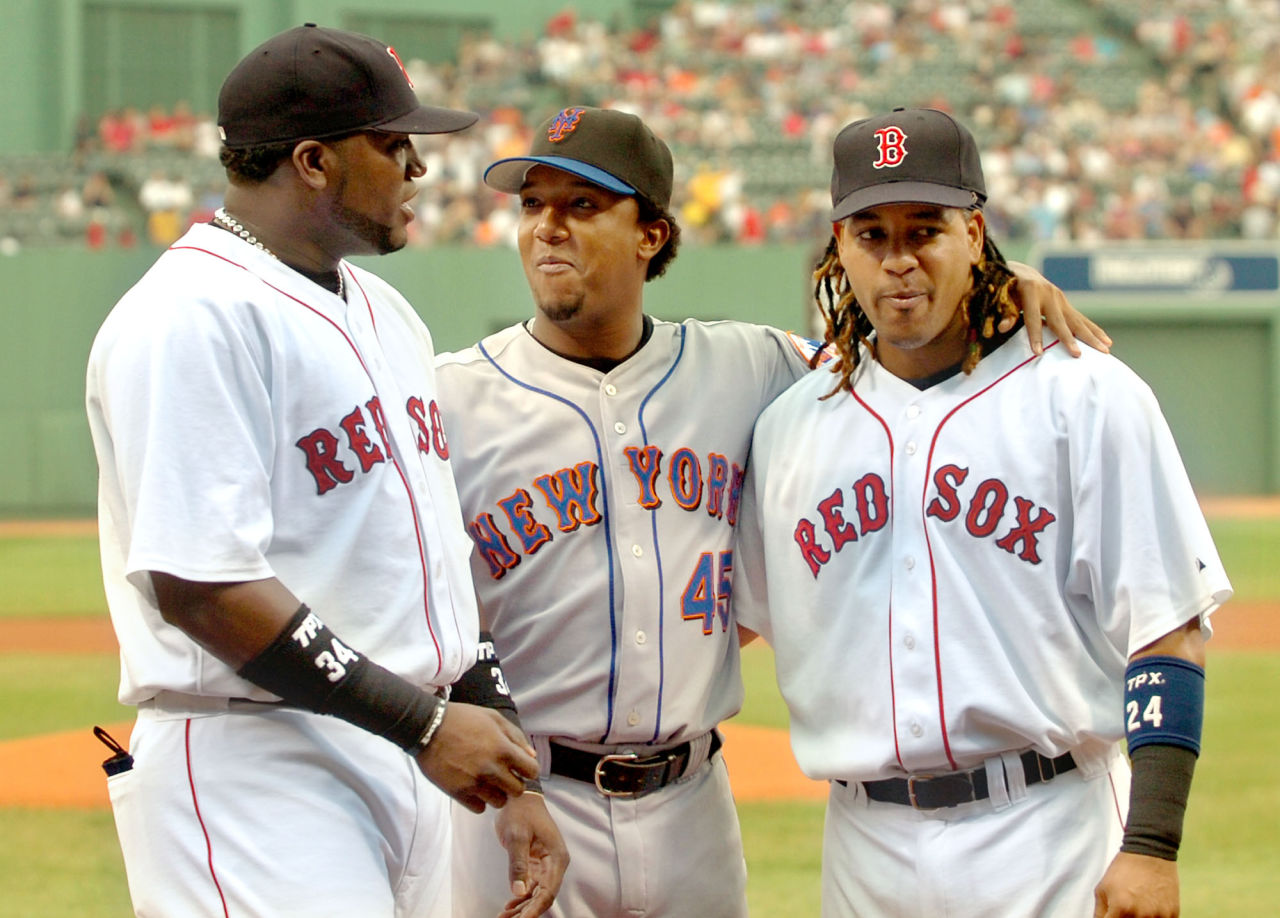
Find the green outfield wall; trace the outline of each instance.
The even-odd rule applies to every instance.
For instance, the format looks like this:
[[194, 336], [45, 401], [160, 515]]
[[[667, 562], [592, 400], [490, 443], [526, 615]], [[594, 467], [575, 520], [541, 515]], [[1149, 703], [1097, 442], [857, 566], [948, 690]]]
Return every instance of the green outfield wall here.
[[[1116, 341], [1114, 352], [1147, 379], [1160, 398], [1195, 485], [1203, 495], [1280, 493], [1277, 407], [1280, 403], [1280, 300], [1274, 294], [1153, 299], [1073, 293], [1076, 304], [1106, 325]], [[96, 470], [83, 409], [84, 367], [95, 331], [112, 304], [149, 266], [157, 252], [140, 248], [129, 252], [31, 251], [0, 259], [5, 334], [0, 349], [0, 424], [8, 433], [6, 460], [0, 464], [0, 517], [84, 515], [93, 513]], [[814, 250], [798, 246], [761, 249], [687, 248], [663, 278], [648, 286], [648, 310], [659, 317], [734, 318], [806, 330], [807, 274]], [[526, 317], [532, 311], [517, 256], [510, 250], [439, 249], [402, 252], [385, 258], [360, 260], [399, 287], [427, 320], [440, 350], [460, 348], [497, 328]], [[1142, 475], [1141, 468], [1116, 473]]]

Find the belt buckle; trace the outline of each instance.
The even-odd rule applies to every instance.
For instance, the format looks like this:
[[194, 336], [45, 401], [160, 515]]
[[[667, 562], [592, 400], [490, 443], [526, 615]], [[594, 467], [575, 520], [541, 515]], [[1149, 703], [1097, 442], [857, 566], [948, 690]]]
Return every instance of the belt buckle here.
[[[940, 774], [918, 774], [908, 775], [907, 784], [909, 800], [913, 809], [924, 812], [933, 812], [940, 809], [948, 808], [975, 801], [978, 799], [973, 781], [973, 770], [959, 772], [951, 772]], [[963, 781], [967, 791], [967, 799], [948, 800], [936, 806], [925, 806], [921, 804], [917, 795], [916, 786], [918, 782], [931, 780], [946, 781]]]
[[927, 781], [937, 777], [935, 774], [912, 774], [907, 777], [907, 786], [909, 801], [912, 808], [919, 811], [930, 812], [938, 808], [935, 807], [927, 807], [921, 806], [917, 798], [915, 786], [917, 782], [922, 780]]
[[639, 759], [638, 753], [633, 752], [627, 753], [618, 753], [602, 755], [595, 765], [594, 772], [594, 781], [596, 789], [603, 795], [607, 797], [626, 797], [635, 796], [636, 791], [617, 791], [606, 788], [602, 782], [604, 768], [611, 762], [626, 763], [632, 763]]

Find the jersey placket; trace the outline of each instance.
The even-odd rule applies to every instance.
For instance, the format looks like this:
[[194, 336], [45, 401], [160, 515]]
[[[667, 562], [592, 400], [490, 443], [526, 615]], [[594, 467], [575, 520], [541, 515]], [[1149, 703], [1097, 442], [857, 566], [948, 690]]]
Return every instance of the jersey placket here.
[[660, 664], [659, 617], [661, 606], [660, 573], [653, 514], [659, 511], [645, 508], [638, 499], [639, 483], [632, 471], [627, 448], [643, 449], [645, 445], [639, 410], [645, 391], [632, 391], [625, 381], [626, 373], [608, 374], [599, 384], [597, 400], [606, 445], [607, 485], [613, 495], [615, 553], [619, 590], [615, 598], [618, 629], [616, 638], [617, 666], [613, 721], [606, 742], [653, 742], [656, 738], [658, 712], [656, 688]]
[[893, 522], [893, 570], [891, 578], [890, 643], [892, 688], [895, 707], [895, 732], [900, 763], [908, 772], [939, 766], [944, 744], [938, 665], [938, 639], [934, 619], [935, 586], [925, 521], [929, 447], [934, 431], [933, 413], [927, 410], [927, 393], [920, 393], [896, 406], [892, 416], [895, 448], [893, 475], [895, 499], [901, 503]]

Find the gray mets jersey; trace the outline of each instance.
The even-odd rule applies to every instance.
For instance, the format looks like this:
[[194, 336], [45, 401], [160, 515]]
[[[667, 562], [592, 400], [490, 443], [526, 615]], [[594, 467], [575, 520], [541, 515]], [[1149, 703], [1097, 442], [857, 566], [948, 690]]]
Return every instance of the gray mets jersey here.
[[751, 431], [759, 411], [806, 370], [812, 343], [771, 328], [741, 323], [688, 321], [678, 324], [658, 321], [645, 347], [607, 374], [561, 357], [539, 344], [522, 324], [510, 327], [459, 353], [440, 355], [437, 368], [450, 456], [457, 478], [464, 519], [475, 544], [472, 563], [478, 594], [527, 732], [603, 744], [672, 742], [700, 736], [737, 711], [742, 699], [737, 636], [730, 610], [733, 540]]

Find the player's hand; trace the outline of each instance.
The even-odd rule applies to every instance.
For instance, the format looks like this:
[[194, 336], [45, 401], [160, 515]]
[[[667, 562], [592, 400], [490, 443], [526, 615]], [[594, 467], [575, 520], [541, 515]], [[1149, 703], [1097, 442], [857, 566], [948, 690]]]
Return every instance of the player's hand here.
[[[1108, 353], [1112, 340], [1100, 326], [1082, 314], [1071, 305], [1063, 292], [1030, 266], [1019, 262], [1008, 262], [1015, 276], [1014, 297], [1021, 309], [1026, 331], [1035, 354], [1043, 353], [1043, 324], [1047, 324], [1072, 356], [1079, 357], [1081, 352], [1077, 339], [1104, 353]], [[1001, 321], [997, 329], [1003, 333], [1012, 328], [1016, 318], [1008, 318]]]
[[509, 861], [509, 879], [512, 896], [498, 918], [533, 918], [544, 913], [551, 905], [559, 889], [569, 861], [568, 851], [541, 795], [535, 792], [526, 794], [508, 804], [497, 817], [496, 826], [499, 841], [507, 852]]
[[1113, 861], [1095, 890], [1095, 918], [1176, 918], [1180, 914], [1179, 885], [1176, 862], [1149, 856], [1120, 852]]
[[523, 793], [525, 781], [536, 777], [539, 771], [534, 752], [521, 732], [494, 710], [464, 703], [449, 703], [444, 717], [433, 739], [417, 759], [420, 770], [449, 796], [473, 812], [482, 813], [487, 805], [500, 809], [511, 799]]

